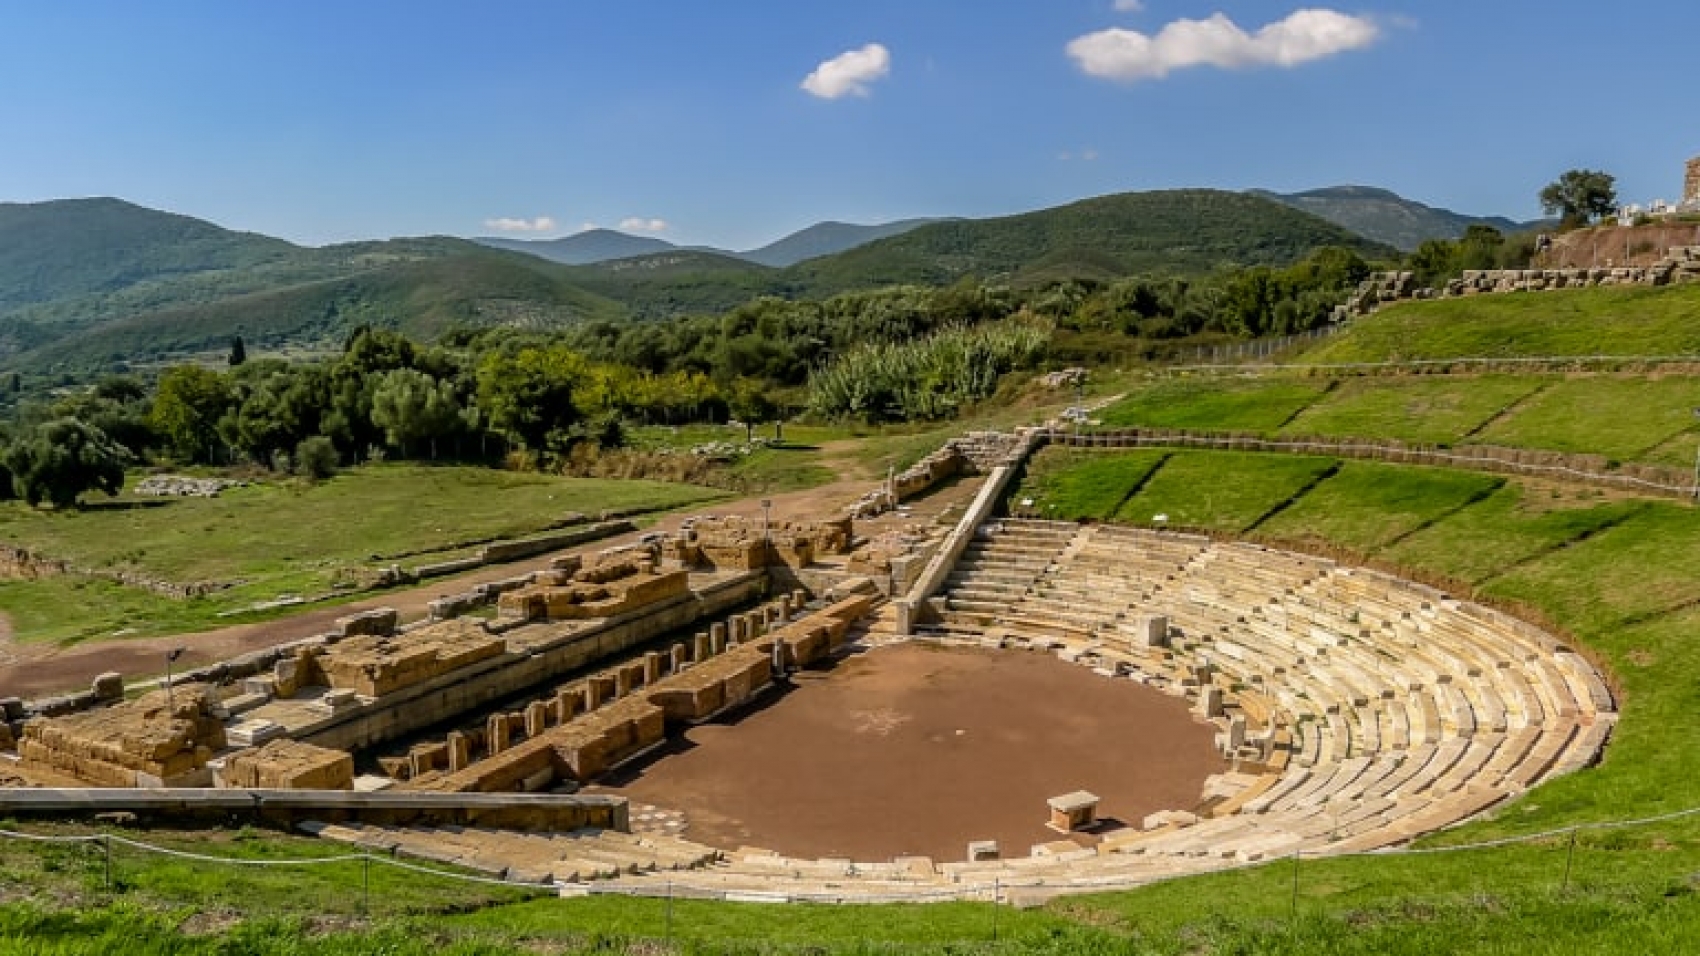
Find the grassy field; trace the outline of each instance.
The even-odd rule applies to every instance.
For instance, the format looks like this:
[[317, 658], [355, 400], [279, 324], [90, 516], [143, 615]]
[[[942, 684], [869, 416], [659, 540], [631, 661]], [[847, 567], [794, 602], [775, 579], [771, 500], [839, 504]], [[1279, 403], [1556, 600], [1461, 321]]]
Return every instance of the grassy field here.
[[171, 583], [214, 582], [229, 585], [204, 598], [178, 601], [97, 578], [71, 576], [24, 582], [0, 582], [0, 598], [20, 639], [68, 641], [117, 633], [164, 634], [214, 622], [219, 613], [290, 595], [318, 595], [367, 580], [375, 567], [392, 563], [413, 564], [466, 552], [471, 543], [542, 532], [574, 511], [594, 515], [605, 510], [662, 510], [704, 503], [725, 494], [712, 489], [658, 482], [565, 478], [478, 468], [396, 465], [362, 467], [321, 483], [271, 482], [230, 490], [215, 499], [125, 500], [80, 511], [57, 512], [33, 509], [15, 501], [0, 506], [0, 539], [96, 572], [132, 572]]

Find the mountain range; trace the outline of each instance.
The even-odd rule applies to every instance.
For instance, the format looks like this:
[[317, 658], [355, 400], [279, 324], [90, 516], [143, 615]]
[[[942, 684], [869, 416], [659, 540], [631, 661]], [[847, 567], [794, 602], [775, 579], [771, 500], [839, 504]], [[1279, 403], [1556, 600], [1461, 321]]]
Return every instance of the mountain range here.
[[1369, 239], [1409, 252], [1431, 239], [1457, 239], [1472, 225], [1486, 225], [1506, 234], [1541, 228], [1551, 223], [1544, 220], [1518, 222], [1502, 217], [1472, 216], [1406, 199], [1388, 190], [1369, 186], [1346, 185], [1287, 194], [1253, 190], [1252, 194], [1267, 197], [1333, 222]]
[[741, 252], [701, 246], [682, 247], [656, 237], [638, 236], [607, 229], [591, 229], [568, 236], [546, 240], [527, 240], [504, 237], [477, 237], [473, 241], [495, 248], [526, 253], [567, 265], [587, 265], [619, 259], [679, 251], [705, 252], [777, 268], [783, 268], [811, 258], [835, 254], [875, 240], [902, 233], [938, 220], [918, 218], [877, 225], [861, 225], [830, 221], [818, 223], [756, 249]]
[[222, 349], [235, 334], [259, 350], [333, 345], [358, 324], [382, 325], [429, 339], [453, 328], [493, 326], [546, 329], [584, 321], [627, 321], [724, 311], [758, 296], [815, 297], [900, 283], [945, 284], [967, 277], [1028, 288], [1065, 280], [1105, 281], [1134, 274], [1199, 275], [1230, 266], [1290, 264], [1322, 244], [1347, 246], [1372, 259], [1391, 259], [1398, 251], [1330, 221], [1350, 209], [1398, 207], [1397, 196], [1345, 186], [1332, 201], [1197, 189], [1114, 194], [1022, 214], [986, 219], [912, 220], [875, 226], [822, 222], [762, 248], [741, 253], [677, 247], [655, 239], [602, 231], [545, 242], [422, 237], [308, 248], [111, 198], [0, 205], [0, 371], [58, 378], [153, 365]]

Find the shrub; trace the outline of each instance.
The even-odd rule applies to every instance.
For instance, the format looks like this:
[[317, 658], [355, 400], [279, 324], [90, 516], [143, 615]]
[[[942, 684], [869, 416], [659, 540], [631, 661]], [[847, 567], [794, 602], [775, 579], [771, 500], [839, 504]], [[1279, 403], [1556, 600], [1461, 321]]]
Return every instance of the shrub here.
[[300, 474], [314, 481], [325, 480], [335, 474], [339, 462], [339, 458], [333, 442], [323, 435], [306, 438], [297, 445], [295, 456], [296, 468]]

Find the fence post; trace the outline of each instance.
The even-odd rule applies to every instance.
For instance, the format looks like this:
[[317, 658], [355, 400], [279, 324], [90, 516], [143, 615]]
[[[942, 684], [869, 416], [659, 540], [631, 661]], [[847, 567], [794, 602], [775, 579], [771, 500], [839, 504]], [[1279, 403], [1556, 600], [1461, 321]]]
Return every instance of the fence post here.
[[1293, 863], [1292, 870], [1292, 880], [1290, 910], [1290, 923], [1295, 933], [1297, 928], [1297, 912], [1299, 896], [1300, 876], [1300, 861], [1301, 851], [1295, 849], [1292, 858]]
[[1577, 837], [1577, 827], [1573, 826], [1570, 830], [1564, 870], [1561, 886], [1561, 894], [1567, 892], [1572, 869], [1573, 860]]

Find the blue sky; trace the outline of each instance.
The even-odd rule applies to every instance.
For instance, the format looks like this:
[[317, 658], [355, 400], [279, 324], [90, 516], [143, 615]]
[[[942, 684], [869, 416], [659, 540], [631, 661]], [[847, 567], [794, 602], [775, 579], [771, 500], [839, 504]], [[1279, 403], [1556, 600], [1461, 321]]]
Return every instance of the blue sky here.
[[1458, 211], [1533, 219], [1540, 187], [1573, 166], [1612, 171], [1624, 200], [1679, 199], [1683, 160], [1700, 153], [1694, 60], [1700, 5], [1688, 0], [1601, 4], [1564, 0], [1373, 0], [1374, 6], [1305, 6], [1269, 0], [858, 0], [854, 2], [531, 0], [493, 2], [113, 2], [0, 0], [0, 202], [107, 194], [309, 244], [418, 234], [556, 236], [593, 224], [685, 242], [749, 249], [824, 218], [868, 223], [915, 216], [1007, 214], [1112, 192], [1188, 186], [1293, 190], [1348, 183], [1372, 184]]

